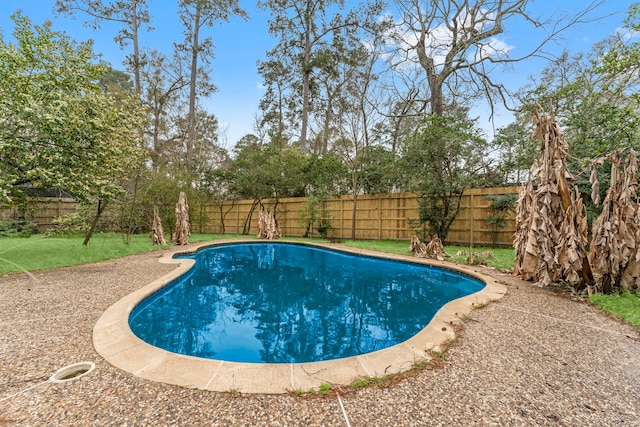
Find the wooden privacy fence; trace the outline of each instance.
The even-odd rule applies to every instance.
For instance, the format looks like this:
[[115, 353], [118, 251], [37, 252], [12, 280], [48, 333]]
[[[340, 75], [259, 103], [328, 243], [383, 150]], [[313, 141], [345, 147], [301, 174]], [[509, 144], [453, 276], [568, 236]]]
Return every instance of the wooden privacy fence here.
[[77, 208], [77, 202], [72, 198], [39, 198], [25, 211], [12, 208], [7, 208], [3, 206], [0, 210], [0, 219], [4, 220], [15, 219], [25, 219], [30, 222], [37, 223], [39, 232], [44, 232], [53, 226], [53, 220], [64, 215], [76, 212]]
[[[358, 195], [355, 218], [355, 239], [374, 239], [409, 240], [415, 232], [411, 227], [411, 220], [418, 221], [418, 202], [416, 193], [393, 193], [389, 194]], [[503, 229], [494, 230], [486, 221], [493, 215], [490, 207], [492, 202], [487, 196], [517, 194], [521, 187], [497, 187], [466, 190], [462, 197], [462, 209], [450, 228], [446, 243], [468, 246], [498, 245], [503, 246], [511, 246], [513, 233], [515, 232], [515, 212], [508, 212]], [[205, 205], [207, 221], [203, 231], [211, 233], [222, 233], [241, 234], [245, 228], [245, 223], [254, 204], [254, 200], [237, 200]], [[323, 209], [329, 212], [329, 220], [331, 227], [328, 232], [329, 237], [335, 239], [348, 239], [352, 238], [353, 210], [353, 200], [351, 196], [329, 198], [324, 204]], [[276, 208], [276, 217], [284, 236], [299, 237], [305, 234], [306, 229], [303, 223], [301, 213], [307, 209], [307, 198], [285, 198], [278, 201]], [[249, 234], [257, 234], [258, 206], [251, 217]], [[275, 200], [262, 200], [263, 206], [272, 211], [275, 204]], [[318, 232], [314, 230], [313, 235], [318, 237]]]
[[[355, 239], [374, 239], [409, 240], [415, 232], [411, 227], [410, 221], [418, 219], [418, 202], [416, 193], [390, 193], [392, 194], [359, 195], [357, 200], [355, 220]], [[511, 246], [513, 233], [515, 232], [515, 213], [510, 211], [505, 219], [505, 227], [494, 231], [486, 221], [492, 214], [490, 208], [492, 201], [487, 196], [512, 194], [516, 195], [521, 187], [498, 187], [490, 188], [472, 189], [465, 191], [462, 197], [462, 209], [450, 228], [446, 243], [468, 246], [498, 245], [503, 246]], [[241, 234], [253, 204], [254, 200], [238, 200], [219, 203], [207, 203], [202, 207], [204, 211], [203, 226], [198, 228], [198, 232]], [[77, 203], [72, 198], [38, 198], [32, 209], [26, 213], [12, 209], [0, 209], [0, 219], [6, 219], [24, 217], [29, 221], [37, 223], [40, 232], [44, 232], [53, 226], [53, 219], [76, 211]], [[353, 220], [353, 201], [351, 196], [329, 198], [324, 204], [323, 209], [329, 213], [329, 220], [331, 227], [328, 231], [328, 237], [335, 239], [350, 239]], [[286, 198], [279, 200], [276, 209], [276, 217], [284, 236], [300, 237], [305, 234], [306, 229], [302, 221], [301, 212], [307, 210], [307, 198]], [[249, 228], [249, 235], [257, 234], [258, 208], [256, 207]], [[274, 200], [262, 200], [263, 205], [268, 209], [273, 210]], [[320, 234], [313, 230], [313, 237]]]

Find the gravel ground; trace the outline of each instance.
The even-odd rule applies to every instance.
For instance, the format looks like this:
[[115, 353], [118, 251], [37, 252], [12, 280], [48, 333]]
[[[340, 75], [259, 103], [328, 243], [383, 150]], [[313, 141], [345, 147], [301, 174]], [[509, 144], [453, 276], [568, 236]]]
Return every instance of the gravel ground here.
[[[385, 388], [374, 386], [356, 390], [344, 389], [335, 394], [302, 397], [294, 395], [242, 395], [194, 390], [143, 380], [109, 365], [92, 348], [92, 328], [103, 311], [120, 298], [170, 271], [174, 267], [158, 263], [159, 251], [111, 261], [34, 273], [0, 276], [0, 426], [137, 426], [141, 425], [236, 426], [434, 426], [640, 426], [640, 332], [613, 319], [584, 302], [552, 289], [541, 289], [496, 271], [484, 270], [508, 284], [508, 293], [500, 300], [469, 313], [455, 341], [443, 357], [422, 370], [406, 375]], [[67, 384], [46, 381], [58, 368], [82, 361], [94, 361], [97, 369]]]

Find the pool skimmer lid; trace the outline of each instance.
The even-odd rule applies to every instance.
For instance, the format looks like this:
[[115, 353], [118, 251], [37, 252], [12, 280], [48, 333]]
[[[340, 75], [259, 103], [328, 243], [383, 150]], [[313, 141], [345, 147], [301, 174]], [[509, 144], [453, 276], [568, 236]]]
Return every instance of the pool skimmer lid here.
[[95, 367], [95, 363], [91, 362], [80, 362], [74, 364], [63, 367], [54, 372], [48, 380], [54, 383], [62, 383], [72, 381], [77, 379], [87, 374], [92, 371]]

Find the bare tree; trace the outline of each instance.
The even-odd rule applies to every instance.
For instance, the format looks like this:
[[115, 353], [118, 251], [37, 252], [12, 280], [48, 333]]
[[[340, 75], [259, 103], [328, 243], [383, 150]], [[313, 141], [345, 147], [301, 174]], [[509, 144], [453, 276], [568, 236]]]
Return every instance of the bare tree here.
[[[495, 78], [496, 68], [536, 57], [553, 58], [549, 49], [551, 42], [558, 41], [564, 31], [577, 25], [592, 22], [597, 19], [591, 15], [605, 1], [594, 0], [573, 16], [563, 17], [551, 12], [549, 18], [538, 19], [529, 8], [531, 0], [395, 0], [401, 17], [392, 36], [397, 48], [394, 57], [395, 64], [413, 63], [424, 71], [429, 91], [425, 100], [429, 105], [431, 114], [443, 115], [446, 95], [451, 94], [461, 95], [465, 93], [484, 97], [492, 107], [497, 100], [508, 106], [509, 92], [504, 83]], [[512, 55], [512, 48], [498, 38], [512, 21], [518, 25], [517, 31], [528, 35], [534, 46], [527, 52], [519, 56]]]
[[[299, 109], [300, 135], [299, 142], [301, 150], [306, 152], [310, 111], [313, 95], [312, 91], [314, 72], [324, 60], [319, 53], [324, 52], [328, 46], [341, 44], [347, 39], [354, 37], [360, 29], [375, 33], [383, 25], [378, 17], [384, 6], [380, 0], [372, 0], [344, 13], [344, 2], [340, 0], [260, 0], [259, 6], [270, 10], [273, 17], [269, 23], [269, 33], [279, 39], [276, 47], [267, 53], [271, 63], [291, 64], [290, 67], [271, 64], [268, 68], [260, 69], [267, 85], [282, 81], [282, 75], [295, 75], [295, 88], [300, 91]], [[275, 71], [283, 74], [274, 75]], [[280, 77], [276, 81], [273, 77]]]
[[350, 170], [353, 205], [352, 210], [352, 223], [351, 238], [355, 239], [356, 228], [355, 230], [358, 196], [362, 188], [361, 175], [362, 163], [365, 152], [372, 144], [372, 129], [377, 106], [373, 104], [372, 91], [376, 78], [375, 64], [378, 58], [375, 51], [361, 47], [360, 49], [354, 49], [351, 53], [353, 60], [347, 62], [341, 71], [344, 75], [343, 79], [345, 87], [339, 99], [339, 109], [336, 115], [341, 118], [339, 129], [340, 138], [335, 142], [334, 150]]
[[184, 27], [185, 42], [177, 46], [189, 57], [190, 66], [189, 83], [189, 107], [187, 117], [186, 156], [187, 165], [189, 165], [195, 137], [196, 101], [198, 95], [207, 96], [217, 89], [210, 83], [205, 68], [199, 64], [199, 59], [206, 67], [213, 56], [213, 42], [211, 37], [202, 37], [201, 30], [206, 27], [211, 27], [220, 21], [228, 22], [234, 14], [244, 18], [248, 16], [245, 10], [239, 7], [239, 0], [179, 0], [180, 11], [179, 15]]
[[153, 172], [157, 172], [164, 166], [172, 162], [178, 163], [176, 151], [178, 144], [183, 138], [181, 130], [176, 124], [178, 114], [177, 110], [181, 100], [181, 91], [188, 86], [188, 80], [181, 66], [180, 59], [175, 54], [172, 59], [155, 50], [145, 53], [145, 64], [141, 71], [142, 95], [145, 100], [149, 115], [149, 121], [146, 130], [151, 159], [151, 167]]
[[[291, 105], [295, 103], [290, 94], [294, 92], [293, 85], [294, 79], [292, 75], [293, 67], [285, 57], [278, 60], [270, 60], [258, 63], [258, 71], [263, 77], [266, 83], [265, 89], [266, 89], [259, 106], [262, 112], [262, 116], [259, 124], [260, 128], [267, 128], [272, 140], [281, 145], [289, 139], [289, 135], [285, 127], [285, 120]], [[264, 142], [266, 138], [260, 140]]]

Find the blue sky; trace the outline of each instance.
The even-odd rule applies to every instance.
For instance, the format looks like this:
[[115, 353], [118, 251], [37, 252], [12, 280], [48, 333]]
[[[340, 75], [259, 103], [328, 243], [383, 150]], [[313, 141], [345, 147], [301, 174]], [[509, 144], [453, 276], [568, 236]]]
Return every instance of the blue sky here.
[[[248, 22], [235, 17], [230, 23], [220, 23], [209, 30], [215, 45], [215, 58], [212, 63], [211, 79], [219, 90], [208, 99], [202, 101], [204, 106], [217, 117], [226, 134], [222, 142], [230, 149], [241, 136], [252, 132], [252, 126], [262, 92], [261, 86], [262, 80], [257, 73], [256, 61], [265, 59], [265, 53], [274, 47], [275, 41], [267, 32], [268, 13], [256, 8], [255, 1], [241, 1], [241, 6], [249, 12], [251, 18]], [[53, 12], [54, 0], [0, 0], [0, 28], [4, 37], [9, 38], [13, 29], [10, 15], [19, 9], [36, 24], [41, 24], [47, 19], [53, 20], [53, 30], [64, 31], [78, 41], [90, 39], [95, 41], [94, 50], [115, 67], [122, 69], [121, 63], [127, 52], [120, 49], [113, 39], [119, 28], [113, 24], [107, 25], [95, 31], [82, 25], [83, 16], [79, 15], [75, 20], [65, 17], [56, 17]], [[604, 16], [599, 21], [566, 32], [562, 44], [573, 52], [586, 51], [595, 43], [614, 33], [622, 24], [627, 9], [634, 1], [615, 0], [607, 1], [593, 16]], [[150, 0], [150, 10], [155, 30], [141, 34], [141, 45], [169, 52], [173, 42], [182, 40], [180, 21], [177, 15], [176, 0]], [[585, 7], [586, 0], [533, 0], [531, 10], [535, 13], [544, 14], [567, 15]], [[508, 75], [509, 83], [514, 89], [520, 87], [530, 75], [535, 75], [545, 66], [542, 62], [533, 62], [514, 66], [514, 71]], [[525, 32], [510, 31], [502, 36], [507, 43], [514, 47], [514, 52], [524, 51], [530, 39]], [[496, 117], [496, 125], [500, 126], [511, 122], [510, 114], [502, 113]], [[482, 117], [485, 109], [478, 107], [475, 111]], [[481, 126], [487, 125], [487, 119], [481, 117]]]

